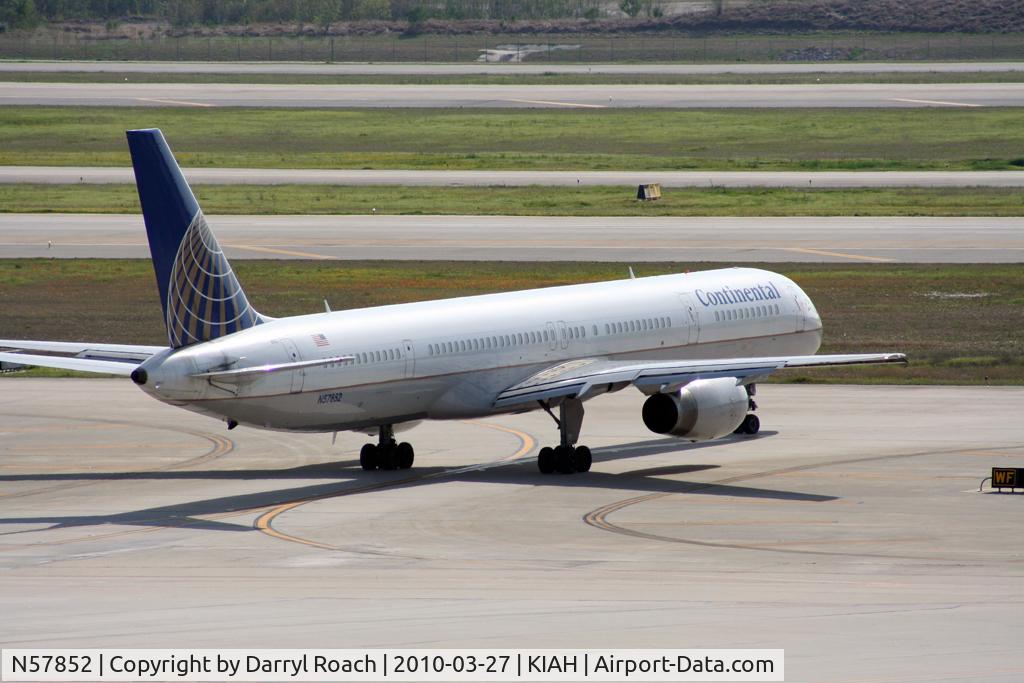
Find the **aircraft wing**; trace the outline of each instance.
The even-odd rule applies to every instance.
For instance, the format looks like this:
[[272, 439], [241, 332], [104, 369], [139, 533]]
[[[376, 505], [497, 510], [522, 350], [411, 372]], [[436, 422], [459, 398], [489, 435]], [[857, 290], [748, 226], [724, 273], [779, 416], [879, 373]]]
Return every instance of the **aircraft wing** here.
[[21, 351], [34, 351], [72, 355], [78, 358], [140, 363], [168, 347], [80, 342], [65, 342], [0, 339], [0, 349], [11, 349]]
[[[0, 339], [0, 348], [14, 349], [18, 352], [0, 352], [0, 361], [23, 365], [49, 367], [88, 372], [121, 375], [129, 375], [134, 368], [156, 353], [163, 351], [167, 347], [79, 342], [64, 342]], [[30, 351], [61, 355], [45, 355], [22, 353], [24, 351]]]
[[139, 365], [135, 362], [123, 362], [107, 360], [101, 360], [62, 356], [37, 355], [6, 352], [0, 352], [0, 361], [23, 365], [48, 367], [79, 371], [128, 376]]
[[781, 369], [863, 364], [907, 363], [905, 354], [891, 353], [887, 354], [859, 354], [796, 356], [676, 361], [620, 361], [594, 358], [569, 361], [552, 366], [501, 392], [493, 403], [496, 409], [562, 397], [572, 397], [586, 399], [601, 393], [616, 391], [631, 385], [648, 394], [673, 391], [695, 380], [734, 376], [745, 384]]

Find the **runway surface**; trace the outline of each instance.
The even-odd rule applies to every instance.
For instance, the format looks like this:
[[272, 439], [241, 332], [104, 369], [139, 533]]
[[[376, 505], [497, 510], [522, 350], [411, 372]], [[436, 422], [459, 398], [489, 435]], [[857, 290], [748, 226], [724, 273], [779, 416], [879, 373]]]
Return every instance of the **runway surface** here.
[[[779, 262], [966, 262], [1011, 263], [1024, 262], [1024, 218], [781, 217], [777, 218], [647, 218], [459, 216], [208, 216], [209, 223], [229, 258], [553, 261], [615, 261], [636, 263], [654, 261]], [[149, 258], [149, 250], [141, 215], [73, 214], [0, 214], [0, 258]]]
[[857, 107], [947, 107], [1024, 106], [1024, 83], [735, 85], [444, 85], [389, 85], [383, 88], [374, 84], [344, 85], [228, 84], [198, 83], [177, 84], [0, 82], [0, 105], [241, 107], [398, 108], [608, 108]]
[[[860, 171], [810, 172], [708, 171], [691, 172], [673, 171], [487, 171], [409, 170], [309, 169], [206, 168], [182, 169], [189, 182], [195, 184], [267, 184], [405, 185], [414, 186], [526, 186], [629, 185], [657, 182], [664, 187], [784, 187], [809, 188], [898, 187], [1024, 187], [1024, 171], [938, 171], [884, 172]], [[135, 184], [133, 169], [126, 167], [0, 166], [0, 184], [27, 183], [58, 184]]]
[[525, 64], [493, 63], [339, 63], [329, 64], [310, 62], [177, 62], [59, 61], [0, 61], [0, 72], [114, 72], [157, 73], [220, 73], [374, 75], [419, 75], [528, 74], [668, 74], [691, 75], [732, 73], [741, 74], [844, 73], [959, 73], [1024, 71], [1023, 62], [831, 62], [809, 63], [629, 64], [570, 64], [548, 63]]
[[977, 492], [991, 466], [1019, 466], [1024, 458], [1024, 388], [762, 386], [759, 395], [762, 434], [696, 446], [650, 435], [638, 418], [643, 396], [630, 390], [588, 402], [582, 440], [594, 450], [594, 471], [584, 475], [539, 475], [533, 460], [538, 445], [552, 442], [557, 430], [544, 413], [467, 422], [427, 423], [402, 436], [416, 443], [417, 463], [413, 471], [365, 473], [357, 465], [358, 435], [292, 435], [239, 428], [229, 432], [218, 422], [143, 399], [128, 380], [38, 380], [1, 378], [0, 388], [0, 585], [0, 641], [8, 647], [659, 647], [786, 648], [787, 681], [832, 682], [969, 680], [976, 683], [1020, 681], [1024, 665], [1006, 656], [1022, 641], [1023, 557], [1018, 543], [1021, 496]]

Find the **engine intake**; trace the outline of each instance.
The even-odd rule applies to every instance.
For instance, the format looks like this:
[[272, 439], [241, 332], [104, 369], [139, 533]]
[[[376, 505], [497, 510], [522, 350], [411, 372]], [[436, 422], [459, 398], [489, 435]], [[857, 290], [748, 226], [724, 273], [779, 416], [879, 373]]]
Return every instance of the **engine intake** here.
[[650, 396], [644, 404], [642, 414], [644, 424], [653, 432], [687, 438], [696, 441], [715, 439], [733, 432], [745, 418], [749, 403], [749, 398], [745, 387], [737, 384], [737, 378], [717, 378], [708, 380], [696, 380], [674, 393], [659, 393]]

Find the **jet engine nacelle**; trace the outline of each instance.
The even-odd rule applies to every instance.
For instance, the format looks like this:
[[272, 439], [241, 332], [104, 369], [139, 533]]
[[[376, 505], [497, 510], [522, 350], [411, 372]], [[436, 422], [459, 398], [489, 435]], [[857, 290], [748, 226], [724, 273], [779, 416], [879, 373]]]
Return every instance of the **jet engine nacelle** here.
[[749, 405], [749, 398], [745, 387], [737, 384], [737, 378], [718, 378], [706, 380], [697, 380], [690, 383], [677, 392], [652, 394], [643, 405], [642, 415], [645, 425], [652, 431], [659, 434], [668, 434], [697, 441], [714, 439], [732, 433], [745, 418]]

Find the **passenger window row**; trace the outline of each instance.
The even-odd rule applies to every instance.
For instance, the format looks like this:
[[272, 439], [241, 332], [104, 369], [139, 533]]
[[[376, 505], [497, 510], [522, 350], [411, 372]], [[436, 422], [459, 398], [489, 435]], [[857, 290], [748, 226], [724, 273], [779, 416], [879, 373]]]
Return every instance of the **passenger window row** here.
[[[510, 348], [557, 341], [556, 332], [543, 329], [539, 331], [531, 331], [442, 342], [428, 344], [428, 355], [435, 356]], [[605, 324], [605, 334], [621, 334], [633, 332], [642, 332], [672, 327], [670, 317], [656, 317]], [[398, 360], [402, 358], [401, 349], [388, 349], [355, 353], [355, 364], [368, 364]], [[564, 328], [565, 336], [569, 339], [585, 339], [587, 335], [586, 327], [582, 325], [574, 325]], [[593, 334], [598, 334], [597, 325], [593, 325]]]
[[488, 350], [494, 350], [539, 343], [548, 339], [547, 331], [540, 333], [535, 331], [451, 341], [428, 345], [428, 352], [430, 356]]
[[[433, 356], [481, 351], [494, 350], [552, 342], [556, 341], [555, 333], [543, 328], [539, 331], [531, 331], [516, 333], [442, 342], [434, 344], [428, 344], [428, 355]], [[577, 339], [586, 337], [585, 327], [580, 326], [567, 328], [567, 337]]]
[[[557, 341], [547, 329], [539, 331], [533, 331], [444, 342], [428, 345], [428, 354], [432, 356], [509, 348]], [[671, 317], [653, 317], [604, 324], [605, 334], [624, 334], [672, 328]], [[716, 322], [763, 317], [781, 314], [779, 304], [772, 304], [721, 311], [715, 311]], [[402, 357], [400, 349], [394, 348], [353, 354], [357, 365], [400, 360]], [[566, 328], [566, 336], [571, 339], [584, 339], [588, 335], [585, 326], [570, 326]], [[597, 335], [597, 326], [594, 325], [593, 334]]]
[[672, 322], [670, 317], [658, 317], [651, 318], [610, 323], [605, 323], [605, 334], [621, 334], [639, 332], [644, 332], [653, 330], [666, 329], [672, 327]]
[[387, 349], [383, 350], [364, 352], [354, 354], [356, 364], [366, 364], [390, 361], [399, 360], [402, 358], [400, 349]]
[[780, 309], [778, 304], [772, 304], [728, 310], [719, 312], [715, 310], [715, 318], [716, 322], [765, 317], [772, 315], [780, 315]]

